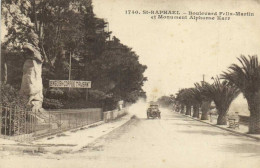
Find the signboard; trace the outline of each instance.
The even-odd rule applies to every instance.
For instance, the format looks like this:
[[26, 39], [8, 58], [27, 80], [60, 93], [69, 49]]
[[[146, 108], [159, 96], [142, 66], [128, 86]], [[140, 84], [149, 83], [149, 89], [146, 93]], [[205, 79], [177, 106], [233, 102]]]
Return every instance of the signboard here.
[[49, 87], [63, 87], [78, 88], [91, 88], [91, 81], [84, 81], [68, 80], [50, 80], [49, 83]]

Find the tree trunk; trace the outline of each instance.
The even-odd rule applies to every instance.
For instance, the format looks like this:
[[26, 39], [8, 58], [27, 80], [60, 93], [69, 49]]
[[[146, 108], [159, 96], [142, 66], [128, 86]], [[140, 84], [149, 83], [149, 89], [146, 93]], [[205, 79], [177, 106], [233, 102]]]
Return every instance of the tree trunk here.
[[199, 118], [199, 105], [197, 104], [193, 106], [193, 117], [195, 118]]
[[218, 114], [217, 125], [227, 125], [227, 118], [226, 113], [227, 115], [227, 109], [226, 111], [224, 110], [218, 110], [219, 116]]
[[8, 71], [7, 67], [7, 63], [5, 61], [3, 69], [3, 83], [6, 84], [7, 82], [7, 69]]
[[186, 111], [185, 115], [191, 115], [191, 105], [186, 105]]
[[260, 134], [260, 91], [258, 91], [258, 92], [254, 94], [254, 96], [250, 99], [249, 97], [247, 100], [249, 108], [250, 113], [249, 126], [249, 133], [254, 134]]
[[201, 111], [202, 111], [201, 120], [208, 120], [208, 113], [210, 108], [211, 102], [209, 101], [204, 101], [202, 102]]
[[181, 105], [181, 109], [180, 113], [183, 114], [185, 113], [184, 109], [184, 105]]
[[5, 53], [3, 54], [2, 55], [0, 63], [1, 61], [1, 66], [0, 64], [1, 68], [1, 76], [0, 74], [1, 78], [1, 80], [5, 85], [7, 82], [7, 68], [6, 55], [5, 57], [6, 54]]

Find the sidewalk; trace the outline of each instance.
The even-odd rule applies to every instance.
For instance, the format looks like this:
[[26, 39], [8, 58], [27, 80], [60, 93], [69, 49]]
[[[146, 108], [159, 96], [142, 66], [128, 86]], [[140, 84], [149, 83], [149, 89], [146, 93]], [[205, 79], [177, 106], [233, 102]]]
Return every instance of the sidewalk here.
[[0, 139], [0, 151], [13, 151], [27, 153], [25, 152], [32, 153], [45, 153], [50, 152], [56, 154], [62, 153], [66, 153], [78, 151], [100, 137], [108, 133], [130, 121], [132, 116], [128, 114], [123, 117], [113, 121], [106, 123], [102, 121], [91, 125], [81, 127], [81, 128], [68, 131], [55, 135], [51, 136], [28, 143], [21, 143], [4, 139]]
[[238, 135], [245, 136], [252, 138], [258, 141], [260, 141], [260, 135], [258, 134], [248, 134], [248, 126], [246, 125], [241, 124], [240, 122], [239, 127], [239, 128], [234, 129], [230, 128], [228, 128], [228, 125], [216, 125], [217, 123], [217, 117], [215, 116], [212, 117], [212, 121], [208, 120], [202, 120], [195, 118], [191, 117], [193, 116], [189, 116], [182, 114], [180, 115], [182, 115], [190, 118], [194, 120], [198, 120], [197, 121], [205, 123], [219, 128], [233, 133]]

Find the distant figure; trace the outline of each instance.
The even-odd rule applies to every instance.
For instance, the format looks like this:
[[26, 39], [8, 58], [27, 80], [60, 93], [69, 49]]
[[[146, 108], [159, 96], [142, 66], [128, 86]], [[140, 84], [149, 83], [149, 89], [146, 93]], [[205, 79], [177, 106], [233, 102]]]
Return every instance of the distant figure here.
[[123, 107], [124, 101], [122, 100], [118, 102], [118, 109], [119, 111], [123, 109]]
[[239, 117], [239, 112], [235, 112], [235, 116], [236, 122], [239, 122], [240, 118]]
[[213, 122], [212, 115], [212, 111], [210, 111], [209, 113], [210, 119], [211, 124]]

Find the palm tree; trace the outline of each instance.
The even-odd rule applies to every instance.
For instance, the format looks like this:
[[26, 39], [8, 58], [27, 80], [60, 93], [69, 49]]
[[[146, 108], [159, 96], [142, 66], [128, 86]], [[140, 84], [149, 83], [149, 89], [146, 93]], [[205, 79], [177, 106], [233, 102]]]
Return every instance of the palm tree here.
[[184, 89], [182, 89], [178, 91], [176, 95], [176, 100], [179, 104], [181, 106], [180, 113], [184, 113], [184, 105], [183, 98], [182, 93], [183, 95], [182, 91], [183, 93]]
[[204, 86], [209, 83], [203, 81], [201, 84], [197, 83], [193, 84], [195, 85], [196, 93], [196, 97], [199, 102], [200, 102], [201, 106], [202, 115], [201, 116], [201, 120], [208, 120], [208, 112], [209, 112], [212, 99], [209, 99], [211, 98], [205, 96], [204, 92], [205, 92]]
[[217, 125], [226, 125], [226, 117], [229, 107], [233, 100], [237, 97], [239, 93], [239, 89], [226, 81], [220, 82], [219, 78], [215, 79], [214, 78], [214, 82], [211, 86], [210, 84], [205, 84], [204, 87], [204, 95], [209, 98], [213, 100], [216, 106], [218, 113]]
[[200, 98], [201, 98], [199, 93], [197, 89], [195, 88], [189, 88], [191, 89], [187, 89], [187, 95], [186, 99], [188, 99], [190, 104], [192, 104], [193, 108], [193, 117], [199, 118], [199, 108], [201, 103]]
[[201, 110], [202, 114], [201, 115], [201, 120], [208, 120], [209, 118], [208, 119], [208, 114], [210, 109], [211, 103], [211, 101], [203, 101], [201, 106]]
[[238, 59], [241, 64], [241, 66], [240, 66], [236, 64], [232, 64], [229, 68], [228, 72], [223, 72], [225, 73], [221, 76], [240, 89], [247, 101], [250, 114], [249, 133], [255, 133], [260, 134], [260, 65], [258, 61], [258, 57], [256, 56], [248, 56], [248, 58], [242, 55], [242, 56]]
[[191, 117], [191, 108], [194, 103], [194, 99], [192, 93], [192, 88], [186, 88], [183, 93], [183, 95], [184, 103], [186, 107], [186, 111], [185, 115], [190, 115]]
[[[181, 106], [181, 113], [185, 113], [185, 115], [191, 115], [191, 105], [192, 105], [191, 101], [191, 97], [189, 89], [185, 88], [186, 89], [182, 89], [177, 93], [176, 100], [180, 102]], [[184, 106], [186, 106], [186, 112], [184, 112]]]
[[199, 118], [199, 109], [201, 104], [197, 103], [193, 105], [193, 113], [192, 117], [197, 118]]

